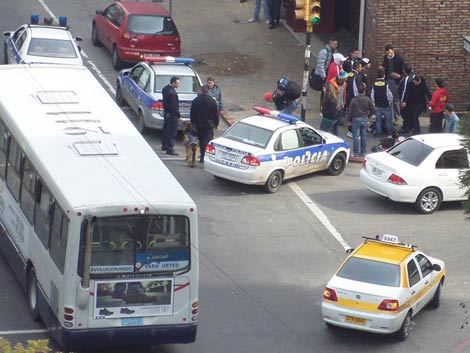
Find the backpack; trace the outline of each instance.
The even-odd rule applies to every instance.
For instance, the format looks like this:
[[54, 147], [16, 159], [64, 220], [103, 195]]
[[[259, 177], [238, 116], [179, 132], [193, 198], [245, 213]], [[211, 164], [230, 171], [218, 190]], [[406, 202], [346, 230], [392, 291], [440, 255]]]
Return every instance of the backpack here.
[[302, 92], [301, 86], [297, 83], [293, 81], [289, 81], [288, 84], [286, 91], [285, 89], [286, 95], [286, 99], [291, 100], [295, 100], [299, 98], [301, 96]]
[[309, 74], [309, 84], [310, 88], [316, 91], [322, 91], [324, 82], [320, 75], [315, 74], [315, 69], [312, 69]]

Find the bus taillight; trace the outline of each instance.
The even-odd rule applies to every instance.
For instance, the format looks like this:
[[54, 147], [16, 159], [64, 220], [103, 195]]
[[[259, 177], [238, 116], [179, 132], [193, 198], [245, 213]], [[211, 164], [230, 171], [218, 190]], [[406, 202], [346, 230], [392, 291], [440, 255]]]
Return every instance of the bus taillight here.
[[73, 312], [74, 314], [74, 309], [71, 307], [64, 307], [64, 320], [69, 321], [73, 321], [74, 319]]

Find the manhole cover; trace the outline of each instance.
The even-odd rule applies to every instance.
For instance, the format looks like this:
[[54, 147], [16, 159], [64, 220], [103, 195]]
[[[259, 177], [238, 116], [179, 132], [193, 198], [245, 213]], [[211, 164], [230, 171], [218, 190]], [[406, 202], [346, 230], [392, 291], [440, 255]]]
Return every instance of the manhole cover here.
[[208, 53], [204, 54], [201, 54], [194, 57], [196, 61], [196, 67], [197, 71], [211, 75], [218, 76], [234, 76], [250, 74], [255, 72], [262, 67], [263, 63], [261, 59], [250, 55], [237, 53]]

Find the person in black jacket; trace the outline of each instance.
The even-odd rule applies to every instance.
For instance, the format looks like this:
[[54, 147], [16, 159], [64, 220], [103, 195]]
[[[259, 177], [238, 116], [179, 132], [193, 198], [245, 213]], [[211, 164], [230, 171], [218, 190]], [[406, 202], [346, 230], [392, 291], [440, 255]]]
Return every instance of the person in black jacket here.
[[403, 108], [408, 107], [410, 108], [410, 120], [411, 126], [408, 127], [412, 130], [413, 135], [419, 134], [421, 133], [420, 126], [419, 117], [421, 113], [427, 109], [427, 101], [431, 98], [431, 94], [425, 80], [423, 76], [418, 75], [414, 75], [412, 79], [412, 83], [406, 93], [404, 99], [402, 103]]
[[200, 157], [199, 163], [203, 163], [205, 154], [205, 149], [209, 141], [213, 139], [214, 131], [218, 126], [219, 122], [219, 113], [216, 101], [208, 94], [209, 88], [206, 86], [202, 86], [196, 98], [192, 102], [190, 112], [190, 120], [193, 127], [195, 127], [199, 142], [201, 156]]
[[403, 105], [404, 99], [406, 95], [412, 84], [413, 70], [410, 65], [404, 64], [404, 75], [400, 81], [398, 90], [399, 98], [400, 98], [401, 114], [403, 120], [403, 124], [401, 130], [401, 134], [405, 134], [409, 132], [411, 128], [411, 107], [407, 107]]
[[397, 119], [400, 117], [400, 98], [398, 93], [398, 89], [399, 83], [402, 77], [405, 61], [399, 54], [395, 53], [394, 47], [390, 44], [385, 47], [385, 54], [383, 60], [383, 66], [385, 70], [385, 77], [388, 84], [392, 92], [394, 100], [393, 101], [393, 109], [392, 109], [394, 118]]
[[178, 121], [180, 117], [179, 106], [179, 99], [176, 90], [180, 85], [180, 79], [174, 75], [170, 80], [170, 84], [166, 85], [162, 90], [164, 117], [164, 122], [162, 132], [162, 145], [161, 149], [170, 155], [179, 155], [174, 151], [174, 146], [176, 138], [178, 125]]

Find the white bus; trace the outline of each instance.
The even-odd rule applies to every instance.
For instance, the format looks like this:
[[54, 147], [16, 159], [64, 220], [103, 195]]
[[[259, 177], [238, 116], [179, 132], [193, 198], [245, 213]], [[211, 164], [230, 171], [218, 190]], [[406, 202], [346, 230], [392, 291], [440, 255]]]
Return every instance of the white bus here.
[[199, 314], [198, 291], [198, 223], [196, 205], [182, 187], [87, 68], [78, 66], [40, 65], [1, 65], [0, 71], [0, 248], [27, 293], [28, 305], [34, 320], [42, 319], [52, 336], [64, 350], [103, 346], [148, 345], [163, 343], [187, 343], [195, 341]]

